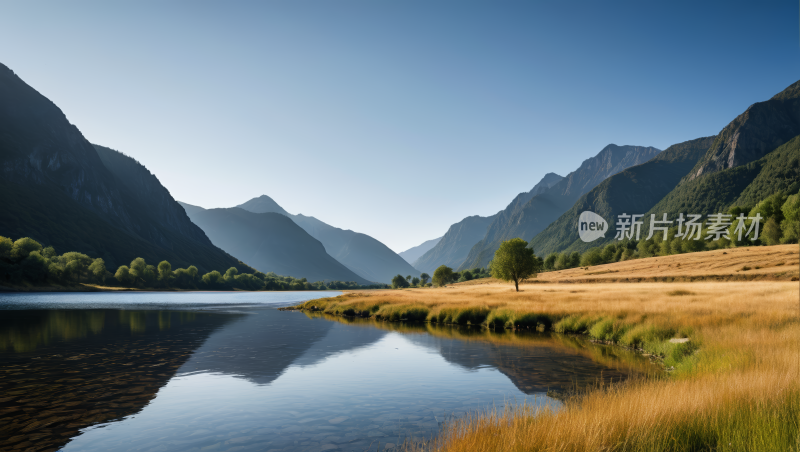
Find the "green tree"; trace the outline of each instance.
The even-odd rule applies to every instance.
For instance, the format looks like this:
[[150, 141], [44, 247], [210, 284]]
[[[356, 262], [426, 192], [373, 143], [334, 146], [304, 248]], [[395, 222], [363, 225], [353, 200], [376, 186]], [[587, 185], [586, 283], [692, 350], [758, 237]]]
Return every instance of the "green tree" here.
[[451, 268], [444, 265], [442, 265], [434, 271], [432, 281], [434, 285], [442, 287], [449, 283], [452, 279], [453, 274], [453, 270]]
[[84, 254], [76, 252], [69, 252], [64, 254], [60, 257], [64, 260], [66, 273], [71, 276], [74, 280], [80, 282], [82, 276], [89, 271], [89, 267], [93, 261], [90, 257]]
[[798, 243], [798, 239], [800, 239], [800, 193], [788, 197], [781, 209], [784, 219], [781, 225], [782, 233], [781, 243]]
[[[535, 258], [533, 249], [527, 247], [528, 243], [520, 238], [515, 238], [502, 243], [496, 252], [491, 264], [491, 272], [493, 277], [506, 281], [514, 281], [516, 291], [519, 291], [518, 286], [520, 282], [535, 274], [539, 271], [538, 262]], [[577, 258], [580, 259], [579, 253]]]
[[207, 273], [202, 276], [202, 281], [210, 288], [217, 288], [221, 286], [224, 281], [222, 274], [218, 270], [214, 270], [208, 273]]
[[422, 286], [426, 285], [430, 279], [430, 275], [426, 273], [422, 273], [420, 276], [420, 281]]
[[762, 241], [767, 245], [775, 245], [780, 243], [782, 232], [779, 223], [773, 215], [766, 223], [763, 228], [761, 236]]
[[225, 273], [224, 278], [226, 282], [233, 283], [237, 274], [238, 274], [238, 270], [234, 267], [230, 267]]
[[580, 265], [583, 266], [590, 266], [599, 265], [605, 262], [603, 257], [604, 253], [600, 248], [592, 248], [586, 252], [582, 255]]
[[193, 284], [195, 281], [198, 273], [198, 269], [193, 265], [192, 265], [187, 268], [187, 272], [188, 272], [192, 282]]
[[133, 278], [133, 283], [135, 284], [141, 281], [143, 284], [145, 281], [145, 272], [147, 265], [144, 259], [139, 257], [134, 259], [131, 263], [129, 269], [130, 273]]
[[143, 277], [144, 284], [146, 287], [150, 287], [154, 286], [156, 280], [158, 275], [156, 267], [152, 265], [147, 265], [144, 270]]
[[409, 287], [409, 281], [401, 275], [399, 274], [392, 278], [392, 287], [393, 289], [404, 288]]
[[411, 281], [411, 284], [414, 286], [418, 286], [420, 282], [420, 279], [417, 277], [413, 277]]
[[104, 260], [101, 258], [97, 258], [89, 265], [88, 270], [92, 274], [93, 278], [96, 282], [100, 284], [104, 283], [107, 271]]
[[124, 285], [128, 286], [133, 284], [135, 278], [130, 272], [129, 267], [122, 265], [117, 270], [114, 276], [117, 281]]
[[11, 253], [13, 246], [13, 242], [10, 238], [0, 236], [0, 259], [5, 260], [11, 260]]
[[24, 259], [28, 256], [30, 252], [35, 251], [42, 251], [42, 246], [38, 242], [28, 237], [24, 237], [19, 239], [15, 241], [11, 250], [11, 259], [18, 262]]
[[21, 264], [21, 267], [23, 278], [31, 282], [44, 282], [47, 276], [48, 266], [47, 260], [41, 255], [39, 251], [30, 251]]
[[556, 262], [560, 254], [556, 253], [550, 253], [544, 260], [543, 268], [546, 270], [551, 271], [556, 269]]
[[169, 282], [172, 276], [172, 270], [171, 265], [168, 261], [164, 260], [158, 264], [157, 271], [158, 269], [158, 279], [167, 286], [169, 286]]
[[47, 259], [51, 259], [57, 256], [54, 248], [52, 246], [48, 246], [41, 251], [41, 255]]

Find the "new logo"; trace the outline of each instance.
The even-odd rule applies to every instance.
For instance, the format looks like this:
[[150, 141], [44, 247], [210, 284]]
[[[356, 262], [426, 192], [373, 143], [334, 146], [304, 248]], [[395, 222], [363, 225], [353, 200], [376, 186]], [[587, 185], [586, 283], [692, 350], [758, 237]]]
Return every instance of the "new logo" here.
[[581, 240], [585, 242], [591, 242], [601, 237], [604, 237], [606, 232], [608, 229], [608, 224], [602, 217], [590, 211], [585, 211], [581, 213], [578, 222], [578, 230]]

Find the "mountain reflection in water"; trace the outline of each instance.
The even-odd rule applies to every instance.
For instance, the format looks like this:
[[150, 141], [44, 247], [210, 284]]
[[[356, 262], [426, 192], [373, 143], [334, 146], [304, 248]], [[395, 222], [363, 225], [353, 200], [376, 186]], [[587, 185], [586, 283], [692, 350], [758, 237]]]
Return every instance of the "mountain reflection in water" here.
[[401, 442], [404, 437], [431, 437], [446, 416], [535, 395], [527, 403], [559, 405], [543, 396], [544, 391], [603, 381], [617, 381], [648, 370], [646, 361], [620, 351], [579, 340], [546, 334], [494, 333], [485, 330], [330, 319], [293, 312], [250, 308], [232, 312], [82, 310], [2, 311], [0, 329], [0, 450], [191, 450], [212, 446], [217, 450], [373, 450]]

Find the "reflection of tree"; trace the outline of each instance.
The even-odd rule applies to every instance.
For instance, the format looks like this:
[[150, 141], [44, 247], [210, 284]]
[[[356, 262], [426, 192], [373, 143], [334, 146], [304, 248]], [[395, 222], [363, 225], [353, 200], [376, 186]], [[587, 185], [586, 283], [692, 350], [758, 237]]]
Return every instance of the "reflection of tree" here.
[[0, 323], [0, 424], [0, 450], [57, 450], [83, 428], [136, 413], [143, 408], [186, 360], [216, 328], [236, 318], [232, 315], [177, 312], [90, 310], [70, 310], [66, 311], [4, 311]]
[[177, 312], [161, 311], [156, 313], [141, 311], [72, 310], [42, 311], [3, 311], [11, 314], [4, 314], [0, 319], [0, 351], [29, 352], [35, 351], [39, 346], [45, 346], [55, 341], [82, 339], [100, 335], [104, 329], [115, 330], [123, 327], [132, 334], [141, 334], [150, 330], [163, 331], [170, 328], [171, 323], [181, 324], [194, 321], [196, 313], [190, 312]]

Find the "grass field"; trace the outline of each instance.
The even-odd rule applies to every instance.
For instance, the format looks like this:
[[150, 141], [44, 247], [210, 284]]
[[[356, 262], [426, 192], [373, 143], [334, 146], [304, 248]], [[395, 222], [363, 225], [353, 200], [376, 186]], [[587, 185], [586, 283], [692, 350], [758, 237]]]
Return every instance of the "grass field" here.
[[[790, 245], [719, 251], [654, 258], [544, 274], [515, 292], [512, 284], [486, 279], [441, 288], [347, 293], [340, 297], [305, 302], [300, 308], [329, 314], [371, 317], [378, 320], [420, 320], [432, 325], [450, 323], [480, 325], [488, 329], [538, 328], [588, 336], [661, 357], [669, 376], [586, 393], [558, 412], [534, 411], [528, 407], [511, 407], [495, 412], [478, 414], [448, 423], [435, 443], [424, 446], [436, 451], [800, 451], [800, 283], [790, 281], [798, 271], [798, 246]], [[674, 276], [678, 282], [641, 282], [657, 276]], [[735, 280], [735, 275], [754, 271], [758, 276], [747, 281]], [[587, 276], [598, 278], [588, 283]]]

